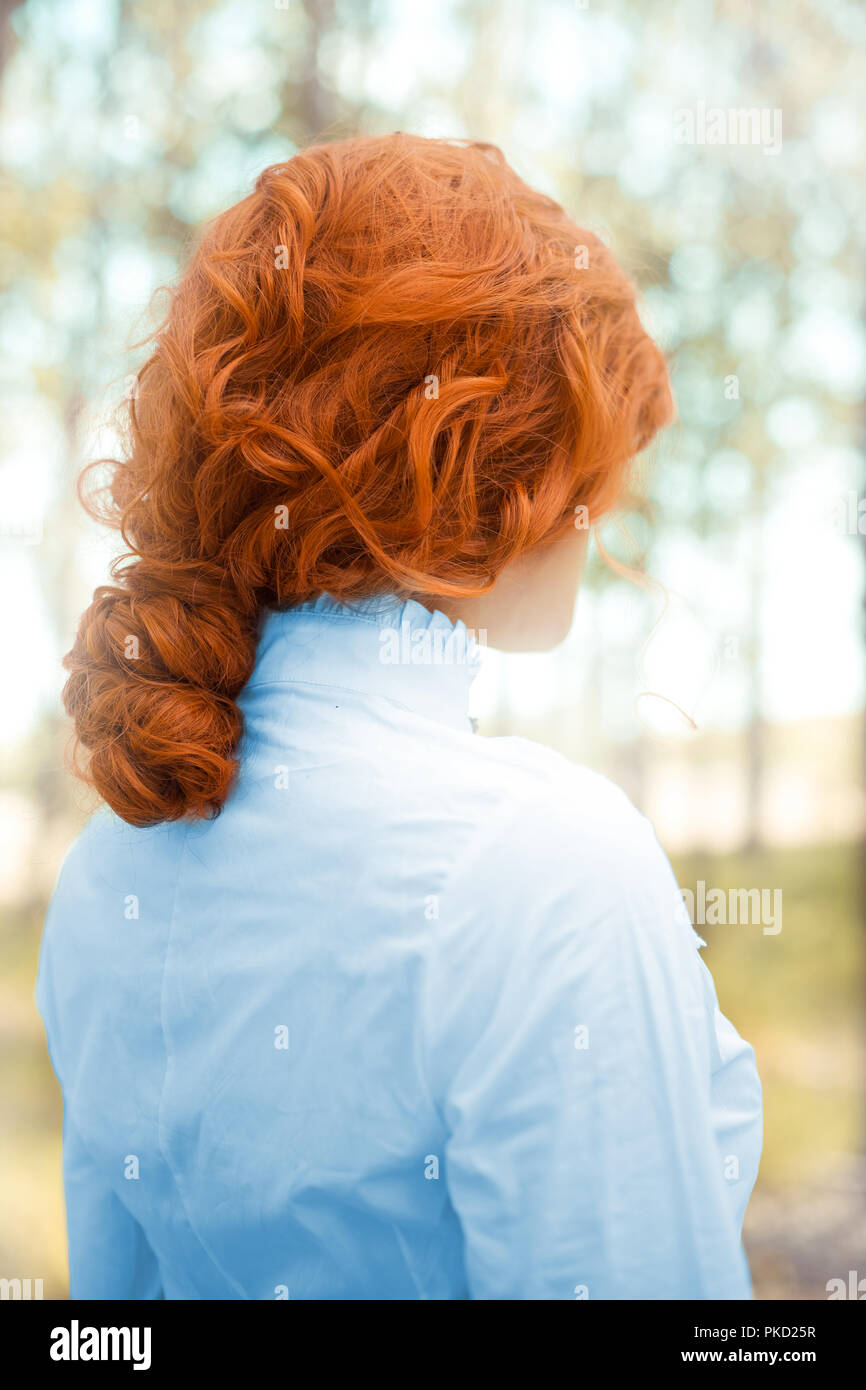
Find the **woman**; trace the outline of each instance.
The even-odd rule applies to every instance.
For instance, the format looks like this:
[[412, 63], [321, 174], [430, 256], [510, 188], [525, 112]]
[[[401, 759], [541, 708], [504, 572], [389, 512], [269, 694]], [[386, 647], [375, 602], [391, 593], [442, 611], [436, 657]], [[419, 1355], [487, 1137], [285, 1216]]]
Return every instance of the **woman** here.
[[136, 386], [128, 457], [114, 465], [108, 512], [129, 545], [110, 586], [98, 589], [67, 660], [66, 704], [90, 757], [84, 773], [106, 803], [65, 859], [44, 938], [37, 995], [65, 1100], [64, 1149], [73, 1298], [514, 1299], [749, 1297], [739, 1232], [760, 1149], [760, 1090], [751, 1050], [722, 1016], [668, 864], [647, 822], [608, 781], [522, 739], [476, 737], [466, 711], [482, 638], [503, 649], [549, 649], [568, 631], [588, 530], [621, 496], [633, 456], [667, 420], [672, 409], [663, 360], [638, 323], [633, 290], [605, 247], [512, 173], [495, 147], [395, 135], [316, 147], [263, 172], [252, 195], [217, 219], [195, 254]]

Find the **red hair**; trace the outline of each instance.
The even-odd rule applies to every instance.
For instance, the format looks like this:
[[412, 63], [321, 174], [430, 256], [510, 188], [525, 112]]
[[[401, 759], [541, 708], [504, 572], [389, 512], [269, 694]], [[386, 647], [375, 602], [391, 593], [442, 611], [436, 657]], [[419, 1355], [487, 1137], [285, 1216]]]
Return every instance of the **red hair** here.
[[414, 597], [478, 595], [517, 554], [561, 535], [581, 504], [594, 524], [619, 498], [630, 459], [669, 418], [671, 404], [664, 360], [639, 323], [632, 286], [601, 241], [573, 224], [557, 203], [527, 187], [493, 145], [399, 135], [316, 146], [262, 172], [251, 195], [212, 222], [176, 290], [130, 403], [128, 456], [112, 464], [106, 505], [87, 508], [120, 530], [128, 549], [112, 566], [113, 585], [97, 588], [68, 657], [64, 702], [90, 758], [81, 773], [124, 820], [138, 826], [218, 812], [231, 787], [242, 724], [236, 700], [254, 665], [258, 617], [266, 606], [288, 607], [324, 592], [342, 601], [385, 592]]

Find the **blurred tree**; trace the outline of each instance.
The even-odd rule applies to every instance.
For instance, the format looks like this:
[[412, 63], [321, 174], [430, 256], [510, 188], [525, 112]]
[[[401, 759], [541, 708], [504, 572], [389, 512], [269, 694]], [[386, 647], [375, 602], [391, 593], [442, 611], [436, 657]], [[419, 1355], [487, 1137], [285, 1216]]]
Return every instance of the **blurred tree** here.
[[15, 10], [19, 8], [24, 0], [0, 0], [0, 76], [8, 60], [14, 50], [16, 41], [15, 32], [10, 21]]

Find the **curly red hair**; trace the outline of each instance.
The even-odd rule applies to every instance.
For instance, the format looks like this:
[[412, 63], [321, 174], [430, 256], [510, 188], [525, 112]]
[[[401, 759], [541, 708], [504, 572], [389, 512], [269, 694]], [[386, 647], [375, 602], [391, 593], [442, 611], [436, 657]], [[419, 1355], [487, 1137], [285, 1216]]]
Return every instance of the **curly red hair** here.
[[252, 672], [261, 610], [297, 604], [323, 592], [343, 601], [388, 591], [403, 596], [464, 596], [483, 592], [512, 558], [563, 533], [582, 504], [593, 523], [619, 499], [629, 461], [668, 418], [671, 406], [664, 358], [640, 325], [632, 286], [601, 241], [572, 223], [557, 203], [526, 186], [492, 145], [397, 135], [319, 145], [262, 172], [251, 195], [218, 217], [203, 236], [138, 377], [130, 407], [128, 457], [111, 462], [107, 504], [86, 506], [120, 530], [128, 549], [112, 567], [113, 585], [97, 588], [68, 657], [64, 702], [90, 758], [81, 772], [121, 818], [136, 826], [217, 813], [231, 788], [241, 727], [236, 698]]

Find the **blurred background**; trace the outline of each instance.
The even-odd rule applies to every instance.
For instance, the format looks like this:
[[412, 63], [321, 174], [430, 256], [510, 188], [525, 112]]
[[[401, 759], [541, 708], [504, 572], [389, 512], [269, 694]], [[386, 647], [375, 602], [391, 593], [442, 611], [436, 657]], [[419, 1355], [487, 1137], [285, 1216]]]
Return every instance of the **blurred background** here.
[[862, 96], [866, 8], [855, 0], [438, 0], [62, 0], [0, 0], [0, 163], [1, 175], [0, 585], [5, 678], [0, 685], [0, 1276], [43, 1278], [46, 1298], [67, 1294], [60, 1157], [60, 1103], [32, 996], [43, 913], [63, 854], [93, 805], [66, 773], [59, 660], [114, 548], [78, 509], [73, 482], [84, 461], [113, 450], [111, 416], [141, 358], [153, 291], [174, 278], [200, 222], [244, 195], [263, 166], [286, 159], [312, 138], [394, 130], [494, 140], [526, 180], [554, 194], [580, 223], [605, 237], [642, 288], [644, 318], [671, 357], [680, 421], [640, 466], [646, 498], [601, 537], [612, 556], [645, 569], [658, 584], [635, 585], [595, 558], [569, 640], [551, 656], [488, 657], [474, 694], [482, 733], [532, 736], [616, 779], [653, 821], [685, 890], [733, 903], [732, 891], [764, 890], [782, 913], [698, 924], [723, 1009], [755, 1047], [765, 1090], [766, 1136], [762, 1170], [747, 1218], [746, 1239], [758, 1298], [826, 1299], [828, 1280], [866, 1277], [864, 1023], [866, 721], [862, 632], [866, 525], [863, 390], [866, 367], [863, 266], [866, 195]]

